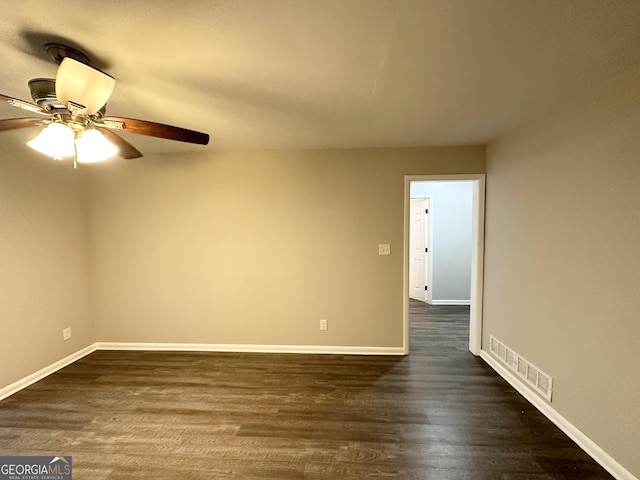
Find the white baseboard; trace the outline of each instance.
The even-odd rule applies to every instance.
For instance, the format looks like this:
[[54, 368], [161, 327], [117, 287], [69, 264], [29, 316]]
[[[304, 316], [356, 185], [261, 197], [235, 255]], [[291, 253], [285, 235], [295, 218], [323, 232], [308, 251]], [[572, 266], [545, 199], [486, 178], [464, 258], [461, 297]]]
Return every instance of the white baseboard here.
[[444, 299], [446, 300], [432, 300], [431, 303], [433, 305], [469, 305], [471, 304], [470, 300], [448, 300]]
[[13, 383], [0, 389], [0, 400], [6, 398], [72, 363], [81, 358], [97, 350], [183, 351], [196, 351], [250, 353], [286, 353], [319, 354], [368, 355], [401, 356], [407, 354], [402, 347], [372, 347], [350, 346], [315, 346], [281, 345], [205, 344], [179, 343], [131, 343], [109, 342], [98, 342], [83, 349]]
[[95, 344], [93, 344], [48, 366], [13, 383], [3, 388], [0, 388], [0, 400], [6, 398], [61, 369], [96, 350]]
[[235, 344], [205, 344], [183, 343], [138, 343], [116, 342], [99, 342], [95, 344], [96, 350], [137, 350], [160, 351], [194, 351], [252, 353], [286, 353], [319, 354], [367, 355], [405, 355], [403, 347], [369, 347], [353, 346], [275, 345]]
[[575, 426], [559, 413], [548, 403], [539, 396], [524, 383], [515, 375], [496, 360], [489, 352], [481, 350], [481, 358], [488, 364], [544, 415], [557, 426], [589, 455], [612, 475], [619, 480], [639, 480], [592, 440], [588, 437]]
[[[9, 396], [50, 375], [96, 350], [139, 350], [162, 351], [197, 351], [230, 352], [281, 353], [368, 355], [404, 355], [403, 347], [318, 346], [218, 344], [163, 343], [137, 343], [99, 342], [89, 346], [5, 387], [0, 389], [0, 400]], [[551, 421], [618, 480], [639, 480], [612, 457], [535, 393], [510, 371], [503, 366], [486, 351], [482, 349], [480, 357]]]

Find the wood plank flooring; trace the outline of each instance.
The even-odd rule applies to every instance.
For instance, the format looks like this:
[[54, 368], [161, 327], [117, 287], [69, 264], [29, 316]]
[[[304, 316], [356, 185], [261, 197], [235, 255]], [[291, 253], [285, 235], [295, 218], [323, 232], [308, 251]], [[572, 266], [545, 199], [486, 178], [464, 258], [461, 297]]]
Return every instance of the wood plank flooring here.
[[487, 366], [467, 351], [469, 307], [438, 307], [411, 302], [411, 355], [404, 357], [321, 355], [97, 351], [0, 403], [0, 455], [72, 455], [74, 480], [159, 479], [298, 479], [321, 480], [376, 478], [418, 480], [492, 480], [607, 479], [611, 477]]

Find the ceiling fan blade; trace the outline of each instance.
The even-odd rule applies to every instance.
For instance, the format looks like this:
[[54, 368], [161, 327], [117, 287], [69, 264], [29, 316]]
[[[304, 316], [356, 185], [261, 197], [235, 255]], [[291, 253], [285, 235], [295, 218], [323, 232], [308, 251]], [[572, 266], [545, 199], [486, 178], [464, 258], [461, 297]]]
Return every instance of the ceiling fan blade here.
[[31, 112], [46, 115], [50, 114], [37, 105], [18, 99], [4, 95], [0, 94], [0, 100], [5, 101], [11, 105]]
[[134, 146], [124, 139], [110, 130], [106, 128], [96, 127], [105, 137], [108, 140], [116, 146], [119, 150], [119, 155], [123, 158], [128, 159], [139, 158], [143, 156], [141, 152], [137, 150]]
[[0, 121], [0, 131], [10, 130], [23, 128], [35, 126], [40, 126], [44, 124], [42, 119], [37, 118], [33, 118], [23, 117], [24, 118], [2, 119]]
[[118, 129], [126, 132], [179, 141], [204, 145], [208, 145], [209, 139], [208, 134], [173, 126], [148, 121], [119, 117], [114, 117], [110, 116], [102, 119], [102, 126], [107, 128]]

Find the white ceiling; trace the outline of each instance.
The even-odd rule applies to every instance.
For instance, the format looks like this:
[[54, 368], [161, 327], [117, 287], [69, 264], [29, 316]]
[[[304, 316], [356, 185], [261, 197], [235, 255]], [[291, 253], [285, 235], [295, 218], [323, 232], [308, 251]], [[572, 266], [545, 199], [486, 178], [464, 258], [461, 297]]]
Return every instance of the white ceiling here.
[[[144, 153], [188, 150], [382, 147], [485, 144], [546, 111], [577, 92], [593, 87], [640, 60], [640, 0], [110, 0], [2, 0], [0, 23], [0, 93], [30, 100], [26, 81], [36, 77], [54, 77], [57, 66], [47, 58], [42, 45], [47, 41], [63, 38], [83, 50], [118, 81], [107, 110], [110, 114], [176, 125], [210, 133], [211, 141], [207, 148], [133, 135], [124, 136]], [[22, 141], [25, 133], [0, 131], [0, 142]], [[0, 104], [0, 118], [25, 116], [22, 111]]]

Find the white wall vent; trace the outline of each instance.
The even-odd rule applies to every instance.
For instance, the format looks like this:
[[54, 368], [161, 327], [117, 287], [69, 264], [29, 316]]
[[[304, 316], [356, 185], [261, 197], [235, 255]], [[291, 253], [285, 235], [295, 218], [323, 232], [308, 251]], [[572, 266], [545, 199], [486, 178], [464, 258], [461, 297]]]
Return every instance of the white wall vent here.
[[518, 375], [521, 378], [546, 400], [551, 401], [552, 397], [552, 377], [545, 373], [525, 359], [513, 351], [501, 342], [491, 335], [490, 338], [490, 352], [503, 364]]

